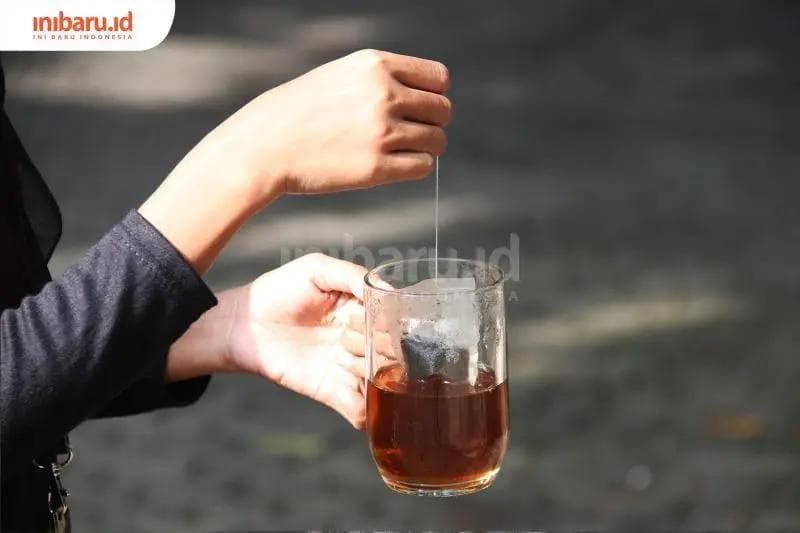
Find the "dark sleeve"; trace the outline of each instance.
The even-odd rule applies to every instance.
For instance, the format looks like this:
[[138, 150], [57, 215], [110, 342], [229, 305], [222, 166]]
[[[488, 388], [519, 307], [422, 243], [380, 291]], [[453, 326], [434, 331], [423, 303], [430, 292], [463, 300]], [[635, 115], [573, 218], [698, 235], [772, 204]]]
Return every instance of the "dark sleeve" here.
[[181, 407], [189, 405], [197, 401], [204, 392], [210, 380], [210, 375], [173, 383], [164, 383], [165, 369], [166, 355], [166, 349], [158, 364], [143, 378], [133, 384], [99, 411], [91, 416], [96, 418], [124, 416], [137, 414], [160, 408], [171, 407]]
[[[202, 391], [205, 380], [195, 380], [172, 387], [163, 386], [162, 376], [168, 348], [202, 313], [217, 303], [215, 297], [201, 279], [164, 237], [133, 210], [94, 246], [81, 261], [66, 271], [61, 278], [46, 284], [38, 294], [24, 298], [18, 308], [4, 310], [0, 316], [0, 402], [2, 409], [2, 460], [5, 466], [37, 455], [82, 421], [115, 404], [132, 412], [164, 403], [181, 403]], [[175, 393], [176, 402], [170, 402], [170, 393]]]

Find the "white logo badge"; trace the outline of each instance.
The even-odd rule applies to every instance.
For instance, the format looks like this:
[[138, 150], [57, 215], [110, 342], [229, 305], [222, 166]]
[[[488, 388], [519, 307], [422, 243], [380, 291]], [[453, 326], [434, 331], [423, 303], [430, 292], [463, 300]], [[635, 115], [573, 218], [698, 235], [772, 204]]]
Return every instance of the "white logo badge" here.
[[175, 11], [175, 0], [1, 0], [0, 5], [0, 50], [30, 51], [140, 51], [155, 47], [166, 38], [172, 25]]

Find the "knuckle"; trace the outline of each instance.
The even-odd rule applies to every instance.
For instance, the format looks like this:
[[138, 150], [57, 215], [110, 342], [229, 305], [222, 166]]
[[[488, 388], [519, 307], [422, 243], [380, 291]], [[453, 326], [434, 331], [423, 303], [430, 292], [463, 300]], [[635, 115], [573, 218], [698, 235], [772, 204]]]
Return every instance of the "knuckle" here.
[[391, 109], [397, 105], [400, 101], [400, 97], [398, 93], [391, 87], [385, 84], [381, 85], [378, 91], [380, 104], [384, 106], [385, 109]]
[[350, 57], [356, 58], [360, 60], [368, 60], [378, 55], [378, 51], [376, 49], [368, 48], [363, 48], [365, 49], [360, 49], [352, 53]]
[[359, 63], [368, 68], [381, 68], [385, 63], [385, 58], [381, 52], [375, 49], [362, 49], [352, 54], [352, 57]]
[[398, 100], [398, 96], [392, 88], [382, 80], [378, 80], [368, 91], [366, 101], [371, 103], [371, 107], [373, 111], [380, 119], [384, 119], [394, 107]]
[[318, 251], [314, 251], [306, 254], [301, 257], [302, 260], [307, 263], [314, 263], [318, 262], [322, 260], [326, 257], [323, 253]]
[[378, 120], [374, 126], [373, 139], [379, 148], [383, 148], [392, 139], [394, 132], [394, 128], [391, 122], [386, 120]]
[[376, 98], [372, 106], [371, 110], [367, 112], [366, 119], [368, 122], [368, 133], [370, 138], [374, 140], [379, 140], [388, 138], [394, 131], [394, 122], [391, 115], [392, 105], [387, 102], [385, 98]]
[[364, 165], [365, 165], [364, 173], [371, 180], [379, 180], [383, 178], [383, 171], [382, 158], [379, 153], [374, 153], [366, 157]]

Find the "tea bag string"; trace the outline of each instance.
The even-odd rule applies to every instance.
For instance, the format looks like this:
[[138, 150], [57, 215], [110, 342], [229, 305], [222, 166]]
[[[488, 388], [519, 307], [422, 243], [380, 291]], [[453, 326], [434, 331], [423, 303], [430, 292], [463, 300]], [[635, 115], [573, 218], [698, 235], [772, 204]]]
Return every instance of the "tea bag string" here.
[[439, 171], [440, 167], [439, 158], [437, 155], [435, 162], [435, 189], [434, 212], [434, 224], [435, 228], [434, 231], [434, 247], [435, 269], [435, 279], [438, 279], [438, 260], [439, 256], [438, 252], [439, 244]]

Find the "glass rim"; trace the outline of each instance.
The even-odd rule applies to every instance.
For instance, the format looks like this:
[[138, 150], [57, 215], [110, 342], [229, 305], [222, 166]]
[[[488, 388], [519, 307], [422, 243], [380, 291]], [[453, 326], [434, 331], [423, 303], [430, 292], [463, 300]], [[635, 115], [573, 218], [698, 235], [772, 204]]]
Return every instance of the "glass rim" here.
[[416, 292], [412, 293], [404, 292], [400, 289], [387, 289], [376, 285], [370, 280], [370, 276], [383, 269], [403, 264], [417, 264], [425, 262], [430, 263], [436, 262], [435, 258], [419, 258], [417, 259], [404, 259], [391, 261], [377, 266], [367, 272], [364, 276], [365, 287], [383, 294], [404, 297], [423, 297], [440, 296], [444, 294], [476, 294], [502, 286], [507, 279], [507, 275], [501, 268], [494, 264], [482, 261], [458, 258], [439, 258], [438, 262], [477, 265], [485, 268], [494, 275], [490, 283], [483, 286], [472, 289], [454, 289], [443, 292]]

